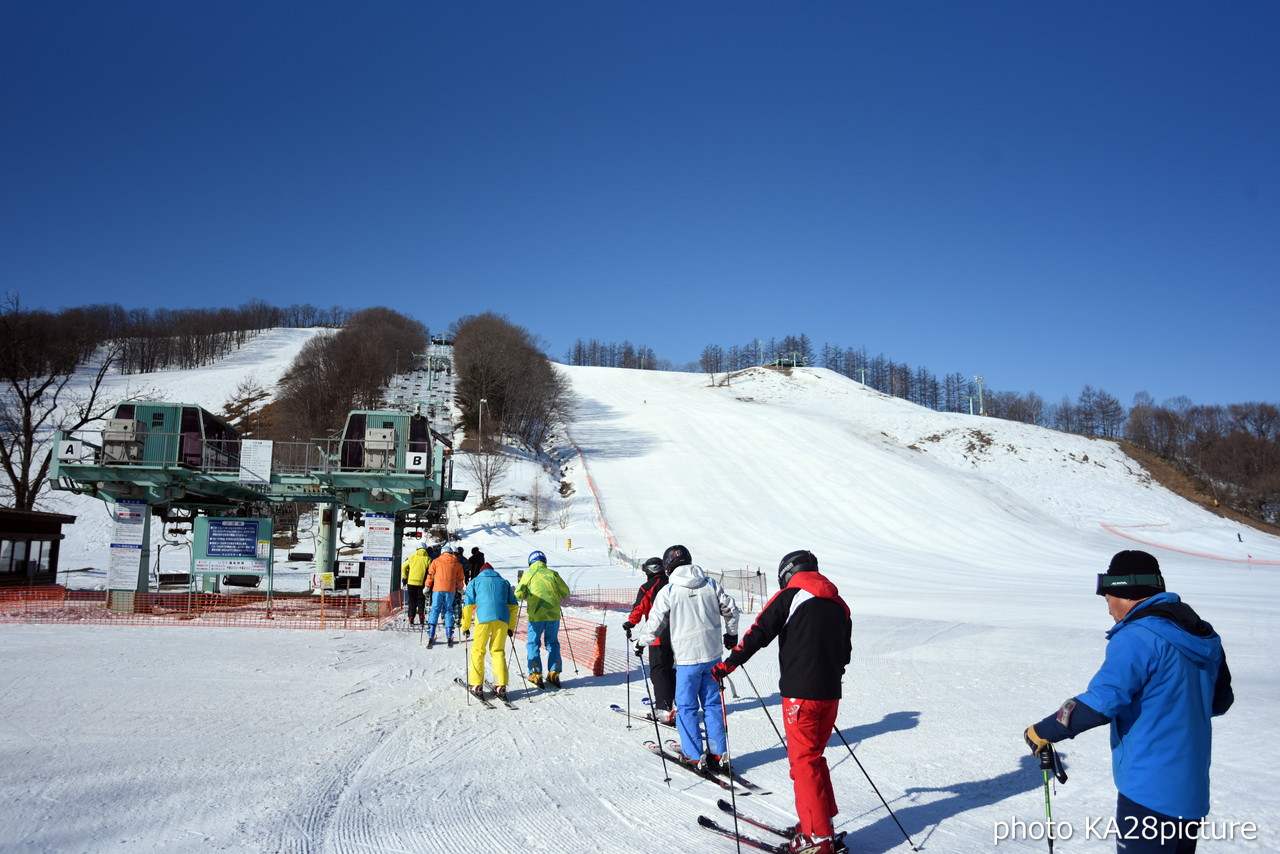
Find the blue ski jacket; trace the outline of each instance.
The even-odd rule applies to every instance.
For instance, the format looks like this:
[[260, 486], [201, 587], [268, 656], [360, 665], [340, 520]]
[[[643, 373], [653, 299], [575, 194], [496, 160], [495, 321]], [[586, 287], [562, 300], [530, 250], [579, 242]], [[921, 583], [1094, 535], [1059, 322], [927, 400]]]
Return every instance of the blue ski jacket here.
[[463, 598], [463, 631], [468, 630], [473, 616], [478, 623], [500, 621], [507, 623], [510, 629], [514, 629], [518, 612], [518, 605], [512, 586], [491, 567], [486, 566], [466, 587]]
[[1209, 624], [1199, 619], [1175, 594], [1164, 592], [1144, 601], [1108, 632], [1105, 661], [1077, 701], [1110, 720], [1113, 775], [1119, 793], [1155, 812], [1186, 819], [1202, 819], [1209, 811], [1212, 717], [1224, 713], [1233, 700], [1221, 639]]

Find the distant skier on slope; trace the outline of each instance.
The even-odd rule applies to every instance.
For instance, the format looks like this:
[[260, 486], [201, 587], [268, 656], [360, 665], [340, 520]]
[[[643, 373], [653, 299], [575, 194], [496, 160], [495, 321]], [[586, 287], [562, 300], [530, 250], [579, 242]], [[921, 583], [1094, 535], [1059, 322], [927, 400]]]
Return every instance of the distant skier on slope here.
[[519, 606], [510, 583], [503, 579], [491, 566], [487, 566], [467, 585], [463, 596], [462, 629], [464, 637], [469, 637], [473, 617], [477, 624], [475, 636], [470, 652], [468, 681], [471, 691], [478, 696], [482, 695], [485, 669], [485, 650], [489, 650], [493, 665], [495, 692], [499, 698], [506, 699], [508, 679], [508, 670], [505, 658], [505, 646], [508, 634], [515, 631]]
[[[727, 747], [721, 694], [711, 672], [714, 665], [720, 663], [721, 643], [726, 650], [736, 645], [739, 610], [734, 600], [723, 591], [718, 583], [706, 576], [701, 567], [693, 565], [689, 550], [682, 545], [673, 545], [664, 552], [663, 563], [670, 581], [657, 593], [648, 619], [636, 637], [636, 652], [639, 656], [663, 632], [669, 630], [676, 671], [676, 719], [684, 762], [720, 774], [723, 770], [720, 764]], [[703, 750], [703, 734], [698, 718], [699, 709], [703, 712], [707, 749]], [[724, 635], [720, 630], [723, 617]]]
[[[647, 649], [649, 657], [649, 672], [652, 680], [654, 709], [645, 714], [650, 718], [657, 716], [660, 721], [671, 723], [675, 720], [674, 700], [675, 692], [675, 665], [671, 647], [670, 631], [666, 630], [657, 636]], [[632, 640], [632, 630], [649, 616], [657, 593], [667, 584], [668, 579], [661, 557], [651, 557], [641, 566], [647, 577], [638, 590], [631, 612], [622, 626], [628, 640]]]
[[749, 630], [712, 674], [719, 682], [777, 637], [779, 641], [780, 688], [788, 757], [798, 820], [789, 850], [798, 854], [832, 854], [843, 844], [834, 838], [833, 817], [839, 813], [824, 751], [834, 727], [842, 694], [842, 677], [851, 657], [851, 612], [833, 583], [819, 572], [817, 557], [803, 549], [785, 555], [779, 565], [779, 592], [769, 600]]
[[561, 613], [561, 601], [571, 594], [568, 585], [558, 573], [547, 566], [545, 554], [535, 550], [528, 557], [529, 568], [522, 576], [515, 590], [516, 599], [528, 603], [526, 648], [530, 681], [541, 687], [542, 672], [541, 644], [545, 638], [547, 652], [547, 682], [559, 688], [562, 665], [559, 636]]
[[[1174, 593], [1167, 592], [1157, 559], [1145, 551], [1125, 550], [1114, 555], [1106, 572], [1098, 575], [1096, 593], [1104, 598], [1115, 625], [1108, 633], [1104, 662], [1083, 693], [1068, 700], [1054, 713], [1024, 730], [1024, 739], [1037, 756], [1051, 744], [1071, 737], [1110, 722], [1113, 778], [1117, 787], [1117, 851], [1129, 854], [1190, 854], [1196, 850], [1199, 820], [1209, 813], [1212, 717], [1224, 714], [1235, 701], [1220, 636]], [[1140, 839], [1140, 829], [1151, 824], [1165, 829], [1157, 839]], [[1125, 833], [1136, 826], [1139, 836]]]

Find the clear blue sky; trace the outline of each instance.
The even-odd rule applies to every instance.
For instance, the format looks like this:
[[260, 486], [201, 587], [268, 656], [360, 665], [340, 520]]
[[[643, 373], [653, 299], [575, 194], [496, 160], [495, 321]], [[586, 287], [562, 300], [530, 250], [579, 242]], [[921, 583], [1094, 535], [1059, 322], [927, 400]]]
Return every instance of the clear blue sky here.
[[607, 2], [218, 2], [7, 0], [0, 4], [0, 286], [34, 308], [105, 302], [170, 308], [269, 303], [396, 307], [440, 331], [458, 316], [494, 309], [537, 334], [556, 359], [579, 337], [643, 343], [677, 363], [695, 359], [704, 347], [800, 333], [945, 373], [983, 374], [992, 389], [1038, 392], [1052, 403], [1090, 383], [1129, 403], [1136, 391], [1209, 403], [1280, 399], [1280, 50], [1280, 2], [1258, 2]]

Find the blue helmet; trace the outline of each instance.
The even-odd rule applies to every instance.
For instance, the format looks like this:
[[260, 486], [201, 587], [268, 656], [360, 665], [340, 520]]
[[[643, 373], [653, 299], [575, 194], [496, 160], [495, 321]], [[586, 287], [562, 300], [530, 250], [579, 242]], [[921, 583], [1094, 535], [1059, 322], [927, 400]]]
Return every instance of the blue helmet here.
[[536, 562], [546, 562], [546, 556], [541, 550], [535, 550], [528, 555], [528, 564], [531, 565]]

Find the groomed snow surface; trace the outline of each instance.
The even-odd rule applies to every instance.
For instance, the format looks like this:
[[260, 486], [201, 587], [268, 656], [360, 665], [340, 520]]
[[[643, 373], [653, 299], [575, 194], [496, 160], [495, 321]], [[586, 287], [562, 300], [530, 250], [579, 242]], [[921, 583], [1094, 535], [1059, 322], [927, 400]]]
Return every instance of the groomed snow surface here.
[[[500, 491], [509, 497], [497, 511], [476, 513], [474, 499], [451, 517], [466, 550], [476, 544], [511, 581], [530, 549], [541, 548], [574, 588], [637, 586], [641, 575], [609, 560], [588, 472], [610, 531], [625, 552], [642, 559], [680, 541], [708, 569], [761, 567], [771, 579], [779, 557], [796, 548], [812, 549], [853, 609], [855, 638], [838, 725], [865, 769], [922, 852], [1045, 851], [1042, 777], [1020, 740], [1023, 729], [1084, 688], [1102, 658], [1109, 620], [1093, 581], [1116, 550], [1143, 546], [1158, 556], [1170, 585], [1225, 637], [1238, 701], [1216, 724], [1212, 821], [1235, 832], [1236, 842], [1203, 844], [1201, 850], [1276, 850], [1280, 811], [1265, 736], [1275, 726], [1280, 684], [1275, 657], [1280, 540], [1221, 519], [1157, 487], [1111, 444], [987, 418], [936, 413], [880, 395], [827, 370], [750, 371], [714, 388], [703, 375], [565, 367], [579, 401], [577, 419], [556, 440], [566, 454], [559, 470], [519, 456]], [[511, 667], [516, 710], [484, 710], [451, 682], [465, 667], [463, 647], [426, 649], [401, 625], [380, 632], [0, 625], [0, 768], [0, 851], [529, 852], [734, 851], [694, 824], [725, 792], [676, 768], [665, 784], [661, 765], [641, 747], [655, 732], [608, 710], [612, 702], [640, 710], [645, 690], [639, 669], [594, 677], [567, 664], [566, 693], [531, 693]], [[794, 820], [786, 758], [765, 710], [780, 727], [775, 648], [746, 666], [765, 708], [740, 674], [730, 704], [730, 746], [737, 770], [774, 793], [739, 797], [740, 808], [780, 824]], [[1063, 746], [1070, 779], [1052, 798], [1060, 851], [1111, 852], [1115, 841], [1088, 834], [1089, 823], [1114, 814], [1107, 733], [1099, 728]], [[844, 746], [834, 737], [827, 753], [841, 809], [837, 822], [856, 852], [907, 852], [909, 844]], [[98, 584], [108, 559], [100, 505], [62, 494], [55, 509], [82, 514], [62, 552], [78, 587]], [[517, 500], [538, 477], [552, 491], [563, 477], [575, 489], [569, 521], [532, 533]], [[239, 353], [231, 370], [272, 384], [303, 337], [281, 330], [264, 336], [252, 368]], [[180, 398], [217, 410], [229, 392], [227, 366], [166, 376]], [[622, 659], [621, 613], [576, 612], [608, 624], [613, 659]], [[1026, 822], [1015, 838], [993, 842], [1002, 823]], [[1242, 839], [1245, 821], [1257, 824], [1256, 840]]]

